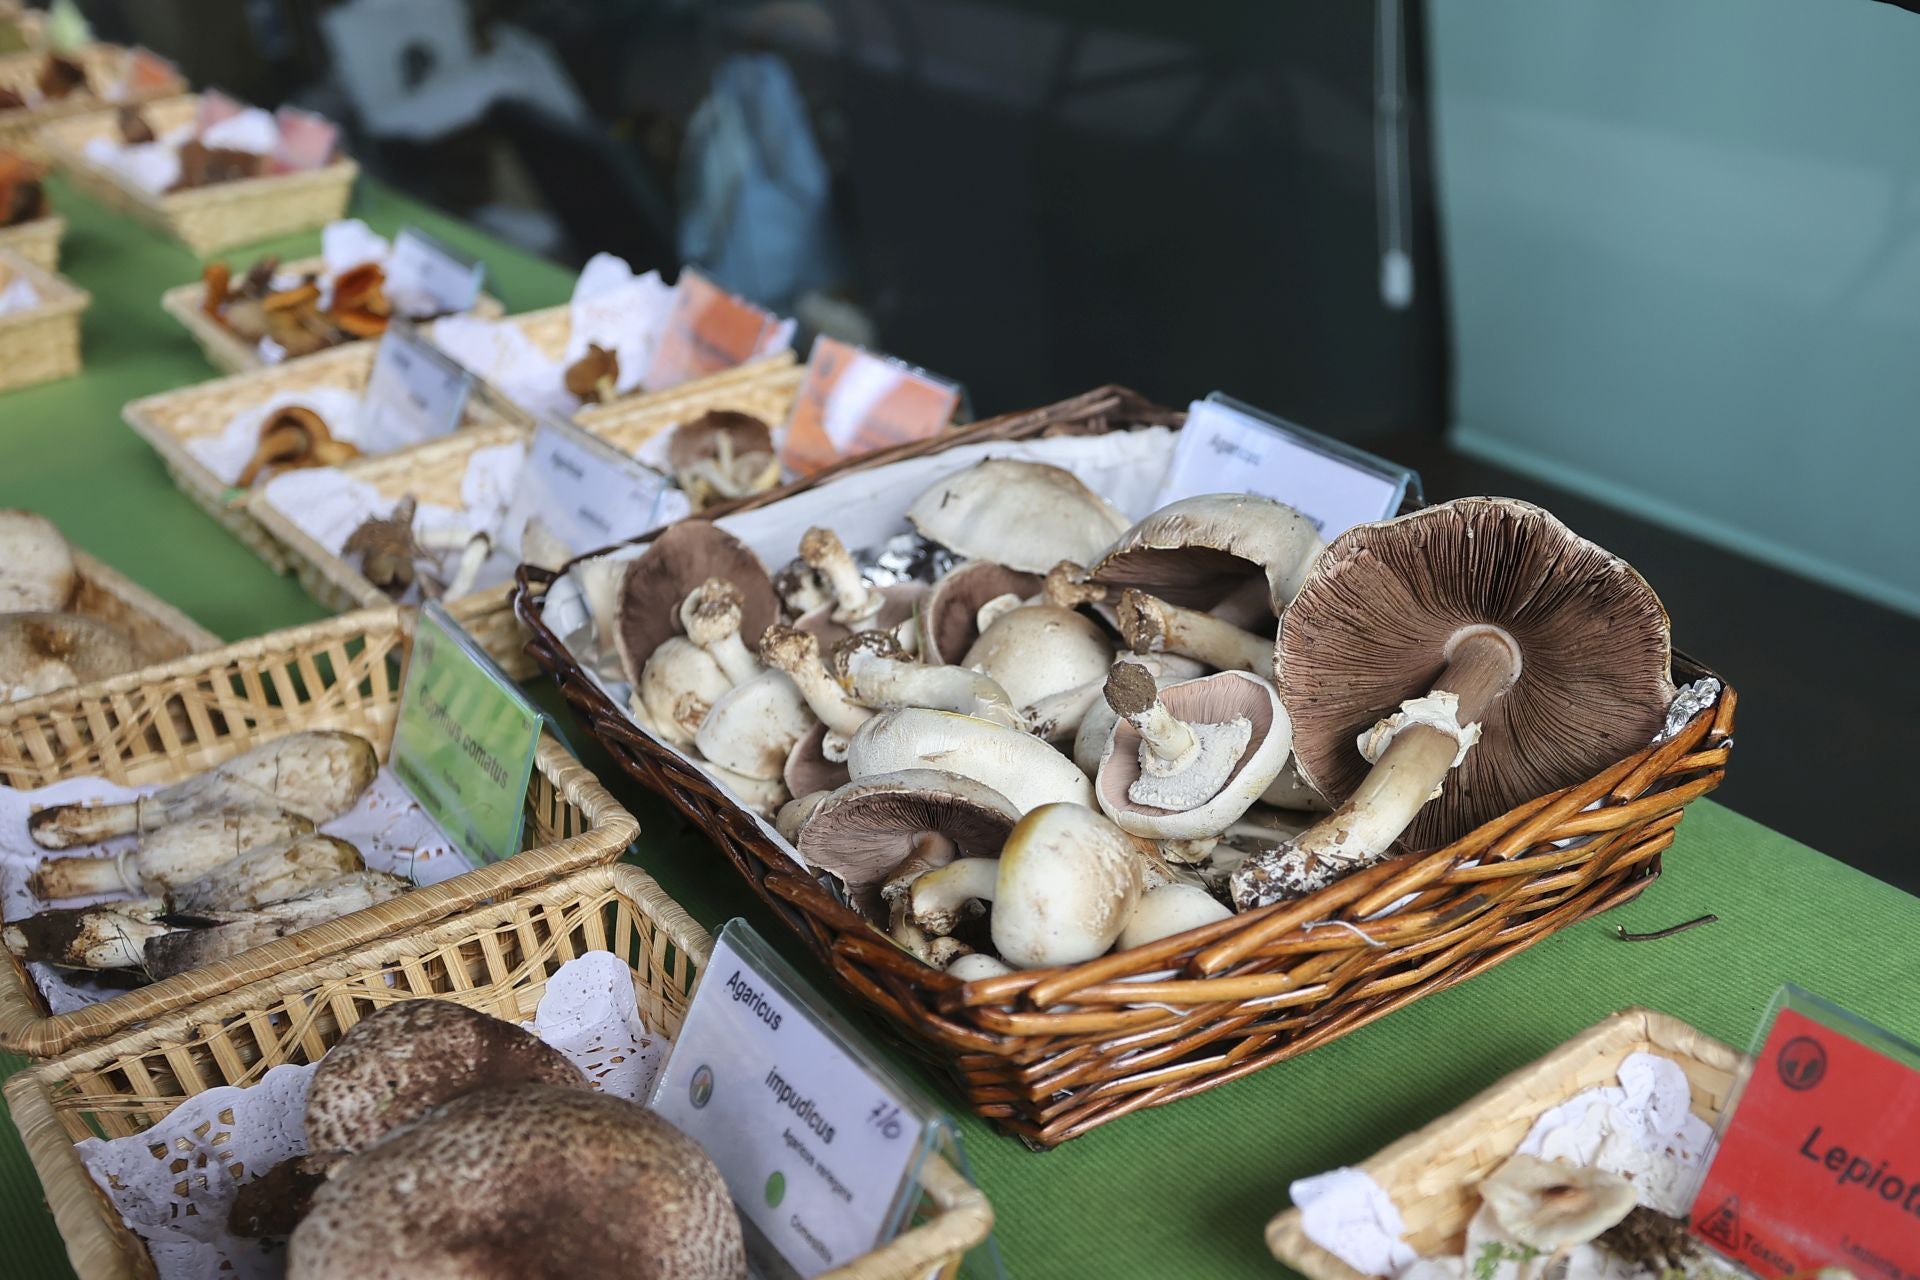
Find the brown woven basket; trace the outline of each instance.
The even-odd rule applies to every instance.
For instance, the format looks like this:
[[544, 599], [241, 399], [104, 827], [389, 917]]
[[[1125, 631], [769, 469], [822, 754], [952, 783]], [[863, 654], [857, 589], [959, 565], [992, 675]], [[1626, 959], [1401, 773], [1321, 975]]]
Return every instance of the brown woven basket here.
[[[273, 175], [160, 194], [139, 187], [113, 169], [96, 163], [85, 155], [86, 144], [96, 137], [118, 137], [118, 112], [110, 110], [61, 120], [42, 129], [37, 137], [48, 156], [67, 174], [73, 186], [112, 209], [159, 229], [202, 257], [233, 247], [319, 227], [343, 217], [359, 167], [344, 157], [318, 170]], [[182, 96], [149, 103], [142, 111], [157, 134], [191, 123], [198, 109], [198, 97]]]
[[[1420, 1255], [1458, 1254], [1464, 1246], [1466, 1227], [1481, 1203], [1475, 1187], [1516, 1151], [1540, 1114], [1590, 1088], [1614, 1084], [1622, 1060], [1644, 1050], [1672, 1060], [1685, 1072], [1692, 1090], [1692, 1111], [1708, 1124], [1717, 1125], [1743, 1065], [1742, 1055], [1684, 1022], [1663, 1013], [1637, 1008], [1617, 1013], [1496, 1084], [1452, 1112], [1387, 1147], [1357, 1166], [1384, 1188], [1404, 1219], [1403, 1237]], [[1300, 1211], [1291, 1208], [1272, 1219], [1266, 1241], [1277, 1259], [1314, 1280], [1362, 1280], [1361, 1274], [1312, 1242], [1302, 1229]]]
[[[0, 111], [0, 150], [14, 151], [37, 161], [49, 157], [39, 134], [44, 127], [74, 117], [100, 113], [104, 103], [95, 93], [82, 93], [39, 105]], [[90, 84], [109, 84], [118, 79], [132, 50], [97, 42], [70, 56], [76, 58], [88, 71]], [[19, 92], [32, 87], [44, 63], [45, 54], [39, 50], [0, 56], [0, 87]], [[172, 86], [146, 91], [129, 102], [131, 106], [182, 93], [187, 87], [183, 81]], [[38, 15], [29, 14], [34, 30], [38, 30]]]
[[65, 220], [55, 215], [48, 215], [15, 226], [0, 228], [0, 251], [9, 251], [46, 272], [57, 272], [61, 244], [66, 228]]
[[[270, 739], [301, 729], [349, 730], [369, 738], [385, 759], [398, 711], [401, 660], [410, 642], [412, 614], [396, 608], [361, 612], [269, 635], [113, 679], [0, 707], [0, 784], [27, 791], [71, 777], [98, 776], [123, 785], [163, 784], [188, 777]], [[42, 1058], [181, 1010], [258, 979], [421, 925], [574, 869], [617, 859], [637, 834], [637, 823], [555, 739], [543, 734], [528, 791], [522, 853], [194, 971], [111, 997], [71, 1013], [52, 1015], [21, 963], [9, 954], [0, 972], [0, 1047]]]
[[[638, 397], [582, 418], [582, 425], [630, 453], [659, 431], [714, 408], [758, 414], [774, 424], [783, 421], [805, 372], [790, 359], [759, 362], [662, 392]], [[340, 469], [395, 502], [410, 494], [421, 502], [459, 507], [463, 478], [474, 451], [521, 438], [522, 427], [503, 425], [462, 432], [391, 454], [349, 462]], [[247, 512], [282, 551], [303, 586], [325, 606], [336, 611], [389, 603], [389, 598], [354, 565], [331, 552], [305, 532], [261, 490], [248, 497]], [[449, 611], [508, 673], [520, 680], [539, 670], [525, 652], [527, 634], [512, 613], [510, 585], [500, 585], [448, 602]]]
[[17, 276], [29, 279], [39, 296], [39, 305], [0, 316], [0, 392], [78, 374], [81, 367], [81, 315], [91, 304], [90, 294], [15, 252], [0, 248], [0, 287]]
[[130, 637], [136, 659], [145, 667], [222, 647], [220, 638], [191, 620], [188, 616], [110, 567], [83, 552], [73, 552], [80, 581], [72, 611], [121, 627]]
[[[514, 599], [536, 661], [552, 674], [587, 728], [634, 777], [671, 800], [712, 837], [762, 895], [850, 989], [948, 1075], [974, 1111], [1036, 1146], [1052, 1146], [1135, 1110], [1177, 1100], [1316, 1047], [1516, 954], [1562, 926], [1632, 899], [1655, 877], [1684, 805], [1718, 785], [1728, 755], [1736, 697], [1731, 689], [1672, 740], [1629, 757], [1578, 786], [1530, 801], [1444, 848], [1380, 863], [1300, 902], [1283, 903], [1080, 965], [962, 983], [906, 955], [794, 864], [793, 856], [695, 766], [639, 731], [540, 621], [540, 605], [554, 576], [523, 565]], [[765, 506], [845, 473], [969, 444], [1099, 432], [1184, 419], [1123, 388], [1109, 387], [1043, 409], [1007, 415], [946, 435], [839, 464], [805, 481], [728, 508], [729, 512]], [[1363, 921], [1411, 894], [1410, 902], [1358, 929], [1322, 927], [1324, 921]], [[1686, 682], [1711, 673], [1676, 653], [1675, 677]], [[1554, 842], [1590, 836], [1571, 848]]]
[[[549, 977], [562, 963], [590, 950], [608, 950], [630, 963], [643, 1016], [650, 1027], [677, 1036], [712, 940], [648, 875], [628, 865], [587, 869], [457, 918], [255, 983], [138, 1031], [23, 1072], [6, 1084], [7, 1098], [80, 1280], [132, 1280], [156, 1274], [148, 1251], [89, 1175], [72, 1144], [95, 1134], [114, 1138], [143, 1131], [197, 1093], [223, 1085], [251, 1086], [274, 1066], [315, 1061], [365, 1014], [391, 1003], [422, 997], [446, 998], [515, 1022], [532, 1018]], [[992, 1213], [984, 1197], [945, 1162], [935, 1159], [921, 1173], [925, 1196], [916, 1225], [886, 1245], [825, 1275], [833, 1280], [921, 1280], [936, 1266], [944, 1276], [991, 1230]]]
[[[188, 441], [219, 434], [237, 412], [265, 402], [277, 393], [329, 386], [358, 391], [364, 388], [372, 372], [378, 344], [354, 343], [281, 365], [257, 369], [132, 401], [123, 407], [123, 419], [157, 451], [176, 485], [194, 502], [258, 554], [275, 572], [286, 573], [292, 564], [285, 549], [246, 508], [246, 493], [228, 486], [187, 449]], [[469, 399], [464, 428], [498, 426], [503, 419], [477, 396]], [[361, 602], [351, 598], [325, 599], [331, 608], [354, 608]]]
[[[189, 331], [204, 352], [209, 362], [224, 373], [240, 373], [266, 367], [255, 345], [245, 341], [204, 309], [205, 281], [196, 281], [169, 289], [162, 296], [162, 308]], [[281, 271], [291, 275], [322, 274], [325, 270], [324, 259], [316, 257], [282, 263]], [[498, 299], [482, 293], [468, 314], [492, 320], [502, 315], [505, 309]]]

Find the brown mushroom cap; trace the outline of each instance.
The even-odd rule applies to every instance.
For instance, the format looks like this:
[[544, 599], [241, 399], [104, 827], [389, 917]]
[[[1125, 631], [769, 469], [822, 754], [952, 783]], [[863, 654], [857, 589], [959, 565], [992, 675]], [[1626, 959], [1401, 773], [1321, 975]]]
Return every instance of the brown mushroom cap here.
[[1162, 507], [1127, 530], [1093, 563], [1088, 575], [1091, 580], [1112, 587], [1136, 587], [1182, 607], [1210, 610], [1253, 580], [1266, 579], [1272, 609], [1276, 612], [1294, 595], [1321, 547], [1316, 526], [1301, 513], [1279, 502], [1246, 493], [1191, 496]]
[[742, 597], [741, 638], [750, 645], [780, 616], [779, 602], [765, 567], [746, 545], [707, 521], [685, 520], [666, 528], [627, 569], [622, 581], [616, 638], [624, 671], [633, 683], [658, 644], [680, 632], [679, 611], [684, 598], [710, 578], [723, 578], [739, 590]]
[[1020, 817], [1020, 811], [1002, 793], [971, 779], [934, 769], [907, 769], [870, 776], [847, 784], [822, 801], [800, 834], [797, 848], [808, 865], [833, 874], [854, 894], [883, 882], [894, 868], [913, 852], [914, 837], [932, 831], [955, 843], [961, 856], [995, 857]]
[[677, 474], [700, 461], [718, 457], [719, 438], [728, 437], [734, 457], [755, 453], [771, 453], [773, 449], [772, 433], [768, 424], [759, 418], [743, 412], [716, 409], [708, 411], [673, 428], [667, 447], [669, 468]]
[[376, 1011], [351, 1028], [314, 1069], [304, 1118], [310, 1151], [362, 1152], [392, 1130], [413, 1121], [435, 1107], [477, 1090], [525, 1082], [588, 1088], [586, 1078], [568, 1058], [516, 1025], [449, 1001], [427, 999], [402, 1002]]
[[1282, 695], [1293, 721], [1295, 755], [1305, 778], [1336, 804], [1346, 799], [1369, 771], [1355, 739], [1407, 700], [1427, 694], [1447, 662], [1447, 644], [1460, 628], [1489, 623], [1507, 631], [1521, 648], [1521, 674], [1484, 717], [1480, 739], [1401, 837], [1408, 849], [1438, 848], [1525, 800], [1580, 782], [1648, 744], [1663, 723], [1671, 699], [1669, 618], [1650, 586], [1625, 562], [1573, 533], [1549, 512], [1512, 499], [1464, 498], [1392, 520], [1351, 528], [1332, 543], [1282, 619], [1275, 663]]
[[649, 1109], [608, 1094], [523, 1083], [469, 1094], [344, 1163], [316, 1193], [311, 1210], [288, 1243], [289, 1280], [566, 1280], [590, 1276], [619, 1276], [634, 1280], [745, 1280], [747, 1273], [740, 1224], [723, 1177], [699, 1145]]
[[783, 772], [783, 782], [790, 795], [798, 797], [819, 791], [836, 789], [847, 784], [851, 778], [845, 762], [828, 761], [824, 754], [824, 744], [828, 729], [824, 723], [818, 723], [797, 741], [788, 755]]
[[1001, 595], [1014, 594], [1025, 600], [1039, 593], [1042, 583], [1041, 576], [988, 561], [969, 561], [954, 568], [937, 582], [920, 602], [922, 647], [921, 660], [930, 664], [958, 663], [980, 635], [977, 618], [980, 607]]

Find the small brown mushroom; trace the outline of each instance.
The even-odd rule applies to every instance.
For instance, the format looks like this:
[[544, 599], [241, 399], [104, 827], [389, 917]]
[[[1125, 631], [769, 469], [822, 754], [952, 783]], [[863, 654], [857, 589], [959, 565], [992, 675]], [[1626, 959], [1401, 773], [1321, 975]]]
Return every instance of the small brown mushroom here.
[[358, 449], [349, 442], [334, 440], [324, 420], [314, 411], [303, 406], [288, 406], [270, 417], [262, 424], [259, 446], [234, 482], [241, 487], [249, 487], [270, 468], [275, 472], [336, 464], [358, 455]]
[[590, 343], [587, 353], [566, 368], [564, 375], [564, 384], [568, 392], [580, 400], [591, 400], [604, 403], [614, 399], [620, 372], [619, 360], [616, 352]]
[[680, 488], [686, 492], [695, 512], [717, 503], [766, 491], [779, 483], [780, 469], [769, 426], [760, 419], [744, 412], [714, 409], [674, 427], [668, 443], [668, 463]]
[[680, 630], [679, 608], [689, 595], [709, 579], [721, 579], [740, 592], [740, 636], [758, 638], [779, 616], [779, 602], [765, 568], [754, 553], [737, 539], [707, 521], [685, 520], [670, 526], [651, 541], [641, 555], [628, 563], [621, 579], [615, 637], [623, 670], [629, 683], [636, 683], [645, 663], [660, 643]]
[[189, 190], [262, 176], [266, 171], [267, 157], [246, 151], [208, 147], [198, 139], [185, 143], [179, 150], [180, 175], [174, 190]]
[[10, 227], [34, 221], [46, 215], [49, 208], [44, 186], [45, 169], [14, 153], [0, 151], [0, 227]]
[[57, 53], [48, 53], [36, 78], [36, 86], [46, 98], [54, 100], [64, 99], [76, 92], [86, 91], [89, 87], [89, 79], [85, 66], [76, 60]]
[[409, 494], [401, 500], [388, 516], [368, 518], [349, 535], [342, 547], [343, 557], [359, 557], [363, 576], [389, 595], [398, 599], [415, 580], [417, 559], [423, 554], [414, 537], [412, 523], [417, 507], [416, 500]]
[[150, 124], [136, 107], [124, 105], [117, 110], [116, 125], [123, 141], [129, 145], [146, 145], [156, 141], [156, 134]]

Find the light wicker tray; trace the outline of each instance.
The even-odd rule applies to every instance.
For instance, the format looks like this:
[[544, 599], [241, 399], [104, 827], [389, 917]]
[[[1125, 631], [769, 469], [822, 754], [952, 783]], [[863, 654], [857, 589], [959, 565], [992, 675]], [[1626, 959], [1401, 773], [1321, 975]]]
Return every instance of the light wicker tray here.
[[0, 228], [0, 250], [9, 250], [43, 270], [51, 272], [58, 270], [60, 249], [66, 226], [62, 218], [51, 214], [16, 226]]
[[220, 638], [191, 620], [186, 614], [88, 554], [75, 550], [74, 557], [79, 576], [79, 590], [71, 610], [123, 628], [132, 640], [135, 657], [144, 667], [219, 648], [223, 643]]
[[[1480, 1201], [1474, 1187], [1514, 1153], [1540, 1114], [1587, 1089], [1615, 1083], [1620, 1062], [1633, 1053], [1647, 1050], [1673, 1060], [1689, 1078], [1694, 1113], [1710, 1124], [1718, 1124], [1743, 1062], [1741, 1054], [1672, 1016], [1636, 1007], [1615, 1014], [1531, 1064], [1511, 1074], [1454, 1111], [1384, 1149], [1359, 1165], [1385, 1190], [1403, 1215], [1405, 1240], [1420, 1254], [1457, 1253], [1464, 1247], [1465, 1230]], [[1299, 1211], [1291, 1208], [1272, 1220], [1266, 1234], [1273, 1256], [1315, 1280], [1361, 1280], [1360, 1274], [1310, 1241], [1302, 1230]]]
[[[13, 151], [39, 161], [49, 157], [39, 134], [43, 128], [58, 121], [98, 113], [107, 105], [92, 92], [36, 106], [0, 111], [0, 149]], [[100, 85], [117, 79], [132, 51], [115, 45], [96, 43], [70, 56], [76, 58], [88, 71], [90, 83]], [[19, 91], [33, 84], [45, 60], [45, 51], [34, 50], [0, 56], [0, 87]], [[129, 105], [137, 105], [184, 92], [187, 86], [182, 81], [172, 87], [137, 95]], [[28, 14], [33, 26], [38, 27], [39, 14]]]
[[[162, 296], [162, 308], [188, 330], [202, 349], [210, 363], [225, 373], [239, 373], [267, 367], [255, 345], [247, 342], [204, 310], [205, 286], [202, 280], [168, 289]], [[280, 270], [289, 274], [324, 273], [325, 259], [315, 257], [283, 263]], [[505, 309], [496, 298], [482, 294], [468, 314], [490, 319], [499, 317]]]
[[89, 293], [12, 251], [0, 247], [0, 287], [18, 275], [30, 280], [40, 297], [40, 304], [26, 310], [0, 316], [0, 392], [77, 374], [81, 367], [81, 315], [92, 304]]
[[[188, 777], [266, 741], [299, 729], [322, 728], [359, 732], [386, 757], [398, 710], [401, 660], [411, 640], [412, 612], [391, 608], [361, 612], [269, 635], [113, 679], [0, 707], [0, 785], [33, 790], [70, 777], [96, 776], [124, 785], [162, 784]], [[182, 1010], [256, 980], [416, 927], [572, 870], [617, 859], [637, 834], [637, 823], [551, 735], [542, 735], [529, 785], [521, 853], [497, 863], [196, 970], [112, 997], [72, 1013], [52, 1015], [20, 963], [9, 954], [0, 968], [0, 1047], [42, 1058]]]
[[[180, 490], [260, 555], [277, 572], [286, 573], [291, 564], [282, 546], [262, 528], [246, 508], [246, 494], [228, 487], [186, 448], [189, 440], [220, 433], [234, 414], [251, 405], [261, 404], [279, 392], [334, 386], [360, 391], [371, 375], [377, 344], [353, 343], [300, 360], [233, 375], [134, 401], [123, 407], [123, 420], [154, 447]], [[498, 425], [503, 420], [477, 395], [470, 399], [464, 425], [468, 428]], [[355, 601], [346, 601], [334, 607], [353, 608]]]
[[[72, 1144], [97, 1132], [113, 1137], [142, 1132], [192, 1095], [223, 1085], [251, 1085], [273, 1066], [314, 1061], [362, 1016], [387, 1004], [420, 997], [447, 998], [515, 1022], [532, 1018], [548, 978], [561, 964], [588, 950], [610, 950], [631, 965], [643, 1016], [650, 1026], [676, 1036], [712, 940], [646, 874], [628, 865], [591, 868], [451, 920], [257, 982], [115, 1040], [30, 1069], [7, 1082], [6, 1096], [80, 1280], [131, 1280], [154, 1275], [151, 1257], [88, 1174]], [[921, 1173], [926, 1194], [916, 1225], [892, 1242], [825, 1275], [832, 1280], [921, 1280], [935, 1268], [949, 1276], [967, 1250], [987, 1238], [993, 1215], [985, 1198], [944, 1161], [935, 1159]]]
[[[805, 372], [789, 356], [759, 361], [668, 390], [592, 411], [580, 424], [630, 454], [655, 434], [712, 409], [726, 409], [757, 414], [777, 426], [786, 416]], [[382, 457], [359, 459], [341, 466], [340, 471], [376, 489], [394, 503], [410, 494], [421, 502], [459, 507], [463, 476], [474, 451], [514, 440], [522, 433], [515, 425], [460, 432]], [[248, 497], [247, 513], [281, 549], [305, 589], [326, 607], [337, 610], [388, 603], [388, 597], [355, 566], [322, 546], [257, 490]], [[528, 633], [511, 611], [511, 584], [501, 584], [447, 603], [456, 620], [516, 679], [527, 679], [539, 670], [524, 651]]]
[[[156, 195], [134, 184], [116, 170], [94, 163], [84, 152], [92, 138], [118, 136], [117, 111], [108, 110], [61, 120], [44, 128], [37, 137], [48, 156], [67, 173], [74, 186], [109, 207], [162, 231], [203, 257], [231, 247], [326, 225], [344, 215], [359, 167], [344, 157], [319, 170], [261, 177]], [[149, 103], [142, 111], [157, 134], [191, 122], [197, 111], [198, 97], [182, 96]]]

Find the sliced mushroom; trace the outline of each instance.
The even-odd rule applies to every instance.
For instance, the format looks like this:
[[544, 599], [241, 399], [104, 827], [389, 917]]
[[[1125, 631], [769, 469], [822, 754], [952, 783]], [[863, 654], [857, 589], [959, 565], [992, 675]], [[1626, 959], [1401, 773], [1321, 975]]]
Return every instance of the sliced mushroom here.
[[719, 502], [766, 491], [778, 485], [781, 473], [769, 426], [759, 418], [742, 412], [715, 409], [674, 427], [667, 446], [668, 462], [680, 488], [687, 493], [695, 512]]
[[879, 713], [862, 725], [850, 741], [847, 761], [853, 780], [911, 768], [931, 767], [967, 776], [1002, 793], [1025, 813], [1048, 803], [1065, 801], [1093, 808], [1095, 794], [1087, 778], [1063, 755], [1032, 735], [972, 717], [942, 711], [908, 708]]
[[684, 520], [668, 527], [652, 540], [640, 556], [625, 564], [620, 588], [615, 639], [625, 677], [632, 684], [655, 648], [679, 629], [678, 609], [687, 596], [709, 579], [719, 578], [741, 592], [741, 635], [757, 637], [779, 617], [779, 602], [765, 569], [750, 549], [731, 535], [706, 521]]
[[[1120, 535], [1092, 564], [1091, 579], [1115, 587], [1133, 587], [1193, 610], [1214, 611], [1230, 600], [1229, 620], [1243, 625], [1271, 627], [1271, 619], [1292, 599], [1324, 545], [1312, 520], [1286, 505], [1247, 493], [1192, 496], [1162, 507]], [[1249, 581], [1266, 584], [1264, 592], [1248, 590]]]
[[1240, 672], [1224, 672], [1160, 688], [1142, 665], [1115, 663], [1106, 685], [1106, 699], [1119, 718], [1099, 770], [1096, 789], [1103, 812], [1126, 831], [1153, 839], [1187, 840], [1217, 837], [1255, 803], [1284, 765], [1291, 747], [1291, 723], [1275, 689], [1262, 679]]
[[1283, 619], [1278, 663], [1302, 776], [1340, 806], [1293, 842], [1247, 860], [1235, 877], [1234, 898], [1242, 908], [1312, 891], [1344, 873], [1381, 859], [1400, 837], [1414, 850], [1441, 846], [1527, 799], [1579, 782], [1651, 742], [1673, 698], [1667, 616], [1655, 594], [1632, 568], [1532, 505], [1508, 499], [1460, 499], [1387, 522], [1359, 526], [1338, 537]]
[[907, 510], [906, 518], [921, 535], [966, 559], [990, 561], [1017, 570], [1040, 574], [1064, 559], [1085, 565], [1127, 529], [1127, 518], [1067, 470], [1046, 464], [1006, 459], [987, 459], [940, 481], [921, 494]]
[[919, 604], [918, 620], [920, 635], [919, 654], [929, 663], [961, 662], [982, 631], [978, 619], [982, 606], [1000, 597], [1012, 596], [1021, 601], [1038, 593], [1042, 580], [1038, 575], [1008, 568], [989, 561], [966, 561], [942, 577]]
[[46, 693], [133, 670], [138, 665], [130, 637], [117, 626], [80, 614], [53, 612], [0, 613], [0, 703]]
[[79, 576], [71, 548], [54, 523], [37, 513], [16, 509], [0, 509], [0, 613], [61, 611], [68, 607], [79, 587]]

